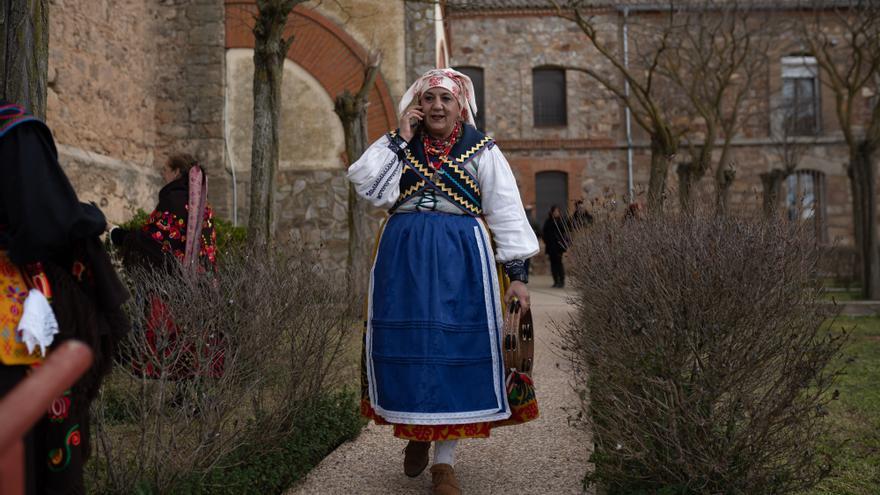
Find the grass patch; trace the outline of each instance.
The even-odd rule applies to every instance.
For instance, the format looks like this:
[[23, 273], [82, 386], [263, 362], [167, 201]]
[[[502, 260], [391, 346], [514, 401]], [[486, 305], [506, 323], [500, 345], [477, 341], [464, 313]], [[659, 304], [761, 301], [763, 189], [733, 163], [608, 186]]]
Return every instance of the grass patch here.
[[834, 463], [832, 475], [815, 488], [803, 495], [874, 495], [880, 492], [880, 317], [841, 318], [832, 326], [832, 331], [850, 331], [850, 339], [842, 356], [846, 363], [846, 372], [839, 379], [837, 388], [840, 393], [839, 400], [832, 402], [829, 409], [832, 426], [831, 436], [825, 442], [826, 448]]
[[824, 292], [822, 296], [823, 299], [829, 301], [835, 301], [839, 303], [843, 303], [851, 301], [856, 301], [863, 300], [861, 289], [855, 288], [846, 289], [840, 288], [842, 289], [829, 289]]

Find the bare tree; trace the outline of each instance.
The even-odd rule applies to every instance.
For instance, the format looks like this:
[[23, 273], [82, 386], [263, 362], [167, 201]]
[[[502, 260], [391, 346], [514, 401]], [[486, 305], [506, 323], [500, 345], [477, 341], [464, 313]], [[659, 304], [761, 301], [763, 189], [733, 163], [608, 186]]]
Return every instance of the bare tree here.
[[0, 8], [0, 98], [22, 105], [37, 117], [44, 119], [46, 110], [48, 69], [48, 39], [49, 15], [48, 0], [6, 0]]
[[254, 107], [250, 209], [248, 227], [248, 239], [254, 246], [265, 247], [271, 244], [274, 228], [274, 186], [279, 157], [279, 126], [281, 103], [281, 90], [284, 59], [294, 39], [294, 34], [285, 35], [288, 17], [293, 8], [307, 0], [256, 0], [257, 12], [253, 32], [255, 37], [253, 95]]
[[[337, 96], [335, 102], [335, 111], [342, 121], [345, 138], [346, 154], [350, 162], [359, 158], [367, 148], [367, 117], [368, 95], [374, 86], [381, 62], [381, 55], [377, 52], [373, 52], [366, 67], [363, 83], [357, 93], [353, 94], [346, 89], [343, 93]], [[361, 301], [366, 293], [372, 240], [374, 232], [369, 223], [369, 204], [357, 195], [353, 185], [349, 183], [348, 202], [348, 215], [349, 245], [348, 254], [349, 294]]]
[[[698, 4], [692, 4], [676, 13], [675, 30], [669, 46], [670, 56], [663, 58], [661, 68], [664, 75], [678, 86], [688, 102], [686, 106], [693, 124], [684, 138], [692, 161], [678, 165], [680, 203], [685, 210], [691, 207], [692, 187], [714, 166], [715, 200], [716, 212], [723, 215], [728, 212], [728, 193], [735, 177], [735, 171], [729, 158], [732, 140], [756, 113], [749, 111], [750, 98], [754, 99], [757, 84], [766, 79], [768, 51], [771, 43], [766, 16], [760, 16], [743, 0], [724, 1], [716, 0], [703, 0]], [[720, 152], [717, 162], [712, 159], [716, 150]]]
[[[650, 135], [651, 159], [648, 198], [649, 213], [662, 213], [669, 166], [678, 150], [683, 132], [675, 113], [677, 106], [671, 103], [677, 98], [669, 92], [669, 85], [662, 84], [661, 67], [665, 58], [670, 56], [673, 31], [673, 11], [663, 12], [660, 17], [638, 25], [628, 24], [627, 40], [634, 45], [631, 53], [613, 49], [601, 31], [600, 21], [590, 14], [589, 2], [581, 0], [555, 1], [557, 15], [574, 23], [581, 29], [602, 58], [609, 62], [614, 69], [614, 75], [589, 67], [567, 67], [568, 69], [583, 72], [590, 76], [621, 100], [624, 105], [629, 108], [636, 123]], [[633, 65], [627, 61], [630, 55], [634, 60]], [[627, 15], [625, 11], [623, 21], [627, 23]], [[615, 74], [621, 79], [616, 81]]]
[[804, 155], [817, 143], [815, 137], [800, 136], [797, 130], [797, 118], [798, 110], [792, 101], [784, 101], [777, 110], [771, 111], [779, 117], [779, 126], [771, 132], [772, 150], [778, 166], [761, 175], [763, 191], [763, 209], [766, 216], [776, 216], [782, 191], [782, 185], [786, 178], [792, 174], [800, 164]]
[[880, 146], [880, 44], [880, 4], [872, 0], [854, 0], [847, 2], [833, 2], [829, 0], [814, 0], [812, 9], [803, 13], [798, 27], [801, 39], [815, 58], [820, 70], [820, 81], [834, 93], [836, 112], [842, 133], [849, 150], [848, 174], [850, 179], [853, 209], [853, 220], [856, 242], [861, 255], [863, 296], [872, 300], [880, 299], [880, 255], [878, 249], [876, 182], [876, 169], [877, 151]]

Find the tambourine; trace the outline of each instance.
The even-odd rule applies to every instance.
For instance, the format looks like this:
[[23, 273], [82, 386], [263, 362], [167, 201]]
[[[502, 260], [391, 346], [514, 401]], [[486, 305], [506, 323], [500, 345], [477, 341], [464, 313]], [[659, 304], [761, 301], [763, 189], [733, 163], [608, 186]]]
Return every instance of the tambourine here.
[[527, 310], [523, 312], [519, 301], [515, 301], [508, 306], [504, 319], [502, 339], [503, 357], [506, 374], [516, 371], [531, 376], [534, 358], [534, 329], [531, 312]]

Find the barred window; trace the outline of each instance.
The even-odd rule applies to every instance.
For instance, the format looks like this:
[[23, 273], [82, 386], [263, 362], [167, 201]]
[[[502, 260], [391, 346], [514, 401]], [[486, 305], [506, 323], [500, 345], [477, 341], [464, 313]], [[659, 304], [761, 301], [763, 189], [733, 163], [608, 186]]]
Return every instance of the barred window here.
[[803, 56], [782, 57], [782, 96], [784, 133], [788, 136], [807, 136], [816, 135], [820, 132], [819, 93], [818, 67], [815, 57]]
[[556, 126], [567, 126], [566, 89], [565, 70], [558, 68], [545, 68], [533, 68], [533, 103], [534, 123], [535, 127]]
[[478, 130], [485, 131], [485, 114], [484, 71], [481, 67], [477, 67], [466, 66], [455, 68], [460, 72], [468, 76], [472, 80], [474, 87], [475, 97], [477, 108], [477, 114], [475, 118], [475, 123]]
[[825, 192], [826, 188], [825, 181], [825, 174], [819, 171], [811, 170], [797, 170], [786, 178], [785, 204], [786, 212], [789, 220], [796, 221], [811, 222], [814, 228], [816, 239], [821, 242], [827, 241], [827, 224]]

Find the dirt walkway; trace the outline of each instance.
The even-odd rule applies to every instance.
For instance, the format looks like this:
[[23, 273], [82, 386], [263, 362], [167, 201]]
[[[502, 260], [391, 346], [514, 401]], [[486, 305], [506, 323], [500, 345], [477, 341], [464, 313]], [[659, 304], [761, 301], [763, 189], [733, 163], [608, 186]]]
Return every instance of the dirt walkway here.
[[[457, 448], [456, 472], [465, 494], [581, 494], [581, 481], [592, 444], [588, 435], [568, 426], [566, 409], [576, 405], [577, 400], [569, 385], [565, 362], [553, 352], [555, 337], [550, 320], [562, 320], [569, 310], [564, 291], [550, 288], [550, 277], [535, 277], [529, 285], [531, 289], [537, 338], [535, 379], [541, 413], [538, 420], [519, 426], [494, 429], [490, 439], [461, 441]], [[287, 492], [287, 495], [314, 494], [430, 494], [431, 474], [426, 470], [420, 477], [413, 479], [403, 475], [402, 465], [404, 441], [394, 438], [390, 426], [377, 426], [371, 423], [356, 440], [342, 445], [311, 472], [307, 478]]]

